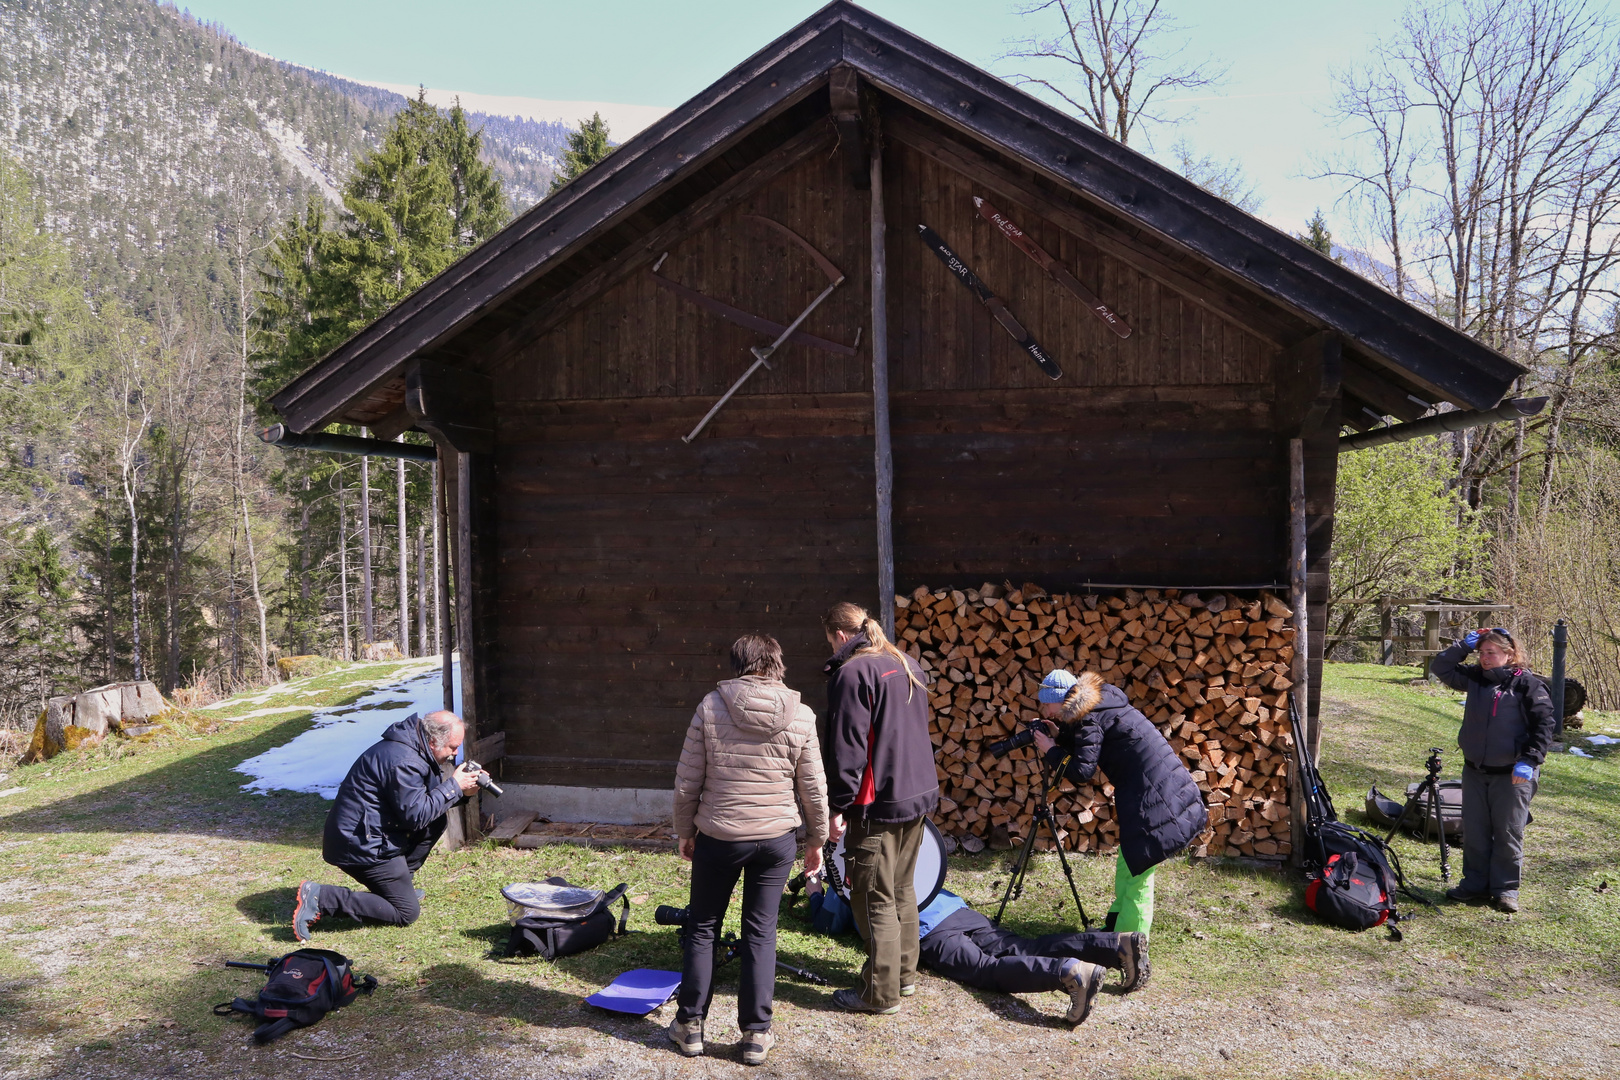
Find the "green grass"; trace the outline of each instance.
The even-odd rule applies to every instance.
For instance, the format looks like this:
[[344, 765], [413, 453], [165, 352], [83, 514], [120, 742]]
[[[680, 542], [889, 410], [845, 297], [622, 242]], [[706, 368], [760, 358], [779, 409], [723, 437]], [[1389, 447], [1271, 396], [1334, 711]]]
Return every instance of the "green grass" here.
[[[293, 947], [288, 922], [300, 879], [342, 880], [320, 861], [319, 831], [328, 802], [314, 795], [248, 795], [233, 766], [306, 730], [309, 709], [351, 703], [368, 684], [422, 664], [349, 666], [174, 722], [174, 730], [143, 744], [112, 743], [14, 771], [7, 783], [28, 789], [0, 801], [0, 1067], [4, 1076], [150, 1076], [173, 1067], [237, 1076], [267, 1068], [245, 1043], [246, 1022], [213, 1017], [208, 1006], [257, 989], [259, 976], [219, 966], [225, 958], [261, 960]], [[1320, 925], [1303, 909], [1298, 876], [1221, 861], [1174, 860], [1159, 869], [1153, 984], [1139, 996], [1113, 1000], [1073, 1036], [1048, 1019], [1061, 1005], [939, 988], [914, 1000], [903, 1049], [895, 1032], [828, 1014], [827, 989], [778, 980], [778, 1015], [784, 1030], [829, 1050], [836, 1075], [974, 1075], [985, 1054], [1023, 1045], [1076, 1067], [1106, 1050], [1120, 1075], [1274, 1075], [1264, 1056], [1227, 1060], [1156, 1014], [1203, 1008], [1217, 1039], [1226, 1008], [1276, 1008], [1299, 1023], [1433, 1026], [1472, 1009], [1499, 1026], [1510, 1000], [1601, 1005], [1613, 1032], [1620, 959], [1620, 762], [1555, 755], [1545, 767], [1527, 845], [1524, 911], [1515, 917], [1448, 903], [1433, 911], [1408, 903], [1407, 941], [1395, 946], [1379, 930], [1356, 935]], [[349, 954], [383, 985], [374, 997], [286, 1043], [313, 1056], [359, 1047], [370, 1075], [415, 1073], [423, 1061], [574, 1062], [586, 1072], [604, 1060], [673, 1067], [652, 1021], [610, 1017], [581, 1006], [580, 999], [629, 967], [679, 968], [674, 932], [652, 924], [653, 905], [685, 903], [687, 868], [675, 855], [556, 846], [528, 852], [483, 845], [432, 857], [417, 880], [429, 895], [414, 927], [322, 926], [317, 943]], [[1408, 685], [1416, 670], [1330, 664], [1327, 675], [1323, 771], [1344, 819], [1361, 822], [1361, 799], [1370, 783], [1393, 793], [1421, 776], [1429, 746], [1454, 747], [1459, 695]], [[598, 888], [631, 883], [633, 934], [557, 963], [499, 958], [507, 930], [501, 885], [555, 875]], [[1076, 924], [1055, 856], [1041, 856], [1007, 925], [1033, 935]], [[780, 956], [847, 986], [862, 961], [857, 941], [816, 936], [784, 908]], [[952, 858], [948, 885], [979, 907], [994, 909], [1006, 880], [1006, 853]], [[1100, 917], [1113, 886], [1111, 859], [1072, 858], [1084, 904]], [[1435, 848], [1402, 838], [1396, 842], [1412, 882], [1431, 896], [1441, 891]], [[1333, 1064], [1297, 1068], [1293, 1075], [1390, 1075], [1393, 1070]], [[289, 702], [298, 710], [232, 722], [231, 718]], [[1346, 986], [1378, 986], [1349, 999], [1369, 1003], [1346, 1013]], [[535, 1064], [534, 1076], [568, 1070]]]

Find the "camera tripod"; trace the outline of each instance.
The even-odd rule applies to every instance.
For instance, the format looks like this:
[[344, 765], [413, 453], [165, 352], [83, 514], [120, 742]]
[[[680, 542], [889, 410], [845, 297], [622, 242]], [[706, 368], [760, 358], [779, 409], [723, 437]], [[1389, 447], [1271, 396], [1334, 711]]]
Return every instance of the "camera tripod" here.
[[[1449, 882], [1449, 844], [1445, 829], [1438, 785], [1442, 768], [1442, 750], [1437, 747], [1432, 749], [1426, 763], [1427, 775], [1411, 795], [1385, 837], [1385, 844], [1389, 842], [1410, 816], [1421, 822], [1426, 835], [1431, 819], [1438, 836], [1440, 865], [1442, 881]], [[1427, 797], [1427, 808], [1420, 802]]]
[[1090, 930], [1090, 921], [1081, 901], [1073, 874], [1061, 841], [1058, 837], [1058, 827], [1051, 808], [1050, 795], [1056, 784], [1044, 756], [1037, 752], [1036, 758], [1039, 768], [1039, 783], [1033, 795], [1035, 803], [1028, 832], [1011, 870], [1011, 876], [1000, 904], [992, 922], [999, 927], [1003, 913], [1011, 900], [1020, 897], [1040, 825], [1046, 824], [1055, 842], [1056, 851], [1084, 929]]

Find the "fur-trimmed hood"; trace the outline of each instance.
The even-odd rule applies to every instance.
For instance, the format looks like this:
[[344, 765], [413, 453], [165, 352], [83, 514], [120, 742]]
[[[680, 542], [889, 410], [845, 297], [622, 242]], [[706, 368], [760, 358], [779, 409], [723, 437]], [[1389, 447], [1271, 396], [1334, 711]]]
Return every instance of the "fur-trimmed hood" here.
[[1061, 704], [1061, 716], [1064, 722], [1073, 723], [1085, 717], [1102, 701], [1104, 682], [1098, 673], [1091, 671], [1084, 671], [1078, 677]]

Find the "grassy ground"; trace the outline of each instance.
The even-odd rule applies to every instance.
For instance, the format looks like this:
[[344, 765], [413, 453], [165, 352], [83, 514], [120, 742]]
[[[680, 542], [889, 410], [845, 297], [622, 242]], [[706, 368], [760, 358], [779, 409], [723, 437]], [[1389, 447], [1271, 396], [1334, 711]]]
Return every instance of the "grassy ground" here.
[[[0, 804], [0, 1077], [315, 1076], [706, 1076], [737, 1073], [732, 986], [723, 984], [710, 1018], [711, 1057], [689, 1061], [674, 1056], [660, 1034], [670, 1009], [646, 1019], [613, 1017], [580, 1004], [582, 997], [629, 967], [679, 968], [674, 933], [651, 922], [653, 904], [685, 902], [686, 866], [672, 855], [552, 847], [531, 853], [484, 847], [433, 857], [417, 881], [429, 893], [421, 920], [410, 929], [324, 925], [316, 943], [348, 954], [383, 983], [375, 996], [265, 1050], [250, 1046], [246, 1021], [213, 1017], [208, 1006], [257, 989], [257, 975], [221, 968], [224, 958], [262, 960], [292, 947], [288, 922], [298, 881], [338, 876], [319, 862], [319, 831], [327, 803], [316, 795], [246, 795], [233, 766], [304, 731], [309, 709], [353, 700], [364, 688], [416, 666], [374, 665], [341, 669], [213, 710], [146, 744], [111, 744], [14, 771], [0, 788], [23, 787]], [[826, 1077], [1139, 1076], [1615, 1076], [1620, 1043], [1620, 756], [1588, 760], [1558, 754], [1545, 767], [1528, 844], [1523, 914], [1513, 917], [1459, 905], [1417, 910], [1403, 943], [1322, 927], [1303, 910], [1293, 875], [1178, 859], [1159, 870], [1153, 983], [1129, 998], [1111, 994], [1078, 1031], [1058, 1022], [1065, 1003], [1057, 995], [1007, 996], [973, 992], [929, 976], [901, 1018], [848, 1017], [830, 1007], [830, 990], [779, 979], [776, 1024], [780, 1044], [765, 1074]], [[1413, 670], [1330, 665], [1323, 769], [1343, 816], [1355, 822], [1368, 784], [1393, 792], [1420, 776], [1428, 746], [1454, 747], [1458, 694], [1408, 686]], [[630, 881], [636, 932], [590, 953], [552, 963], [495, 959], [506, 932], [500, 886], [557, 874], [601, 888]], [[1075, 916], [1055, 860], [1043, 858], [1008, 923], [1031, 934], [1073, 925]], [[854, 942], [807, 935], [794, 913], [782, 916], [781, 956], [847, 985], [861, 962]], [[1007, 855], [952, 858], [949, 885], [982, 908], [1000, 897]], [[1082, 898], [1095, 913], [1107, 907], [1112, 861], [1076, 859]], [[1435, 849], [1404, 839], [1399, 847], [1413, 882], [1432, 895], [1440, 886]]]

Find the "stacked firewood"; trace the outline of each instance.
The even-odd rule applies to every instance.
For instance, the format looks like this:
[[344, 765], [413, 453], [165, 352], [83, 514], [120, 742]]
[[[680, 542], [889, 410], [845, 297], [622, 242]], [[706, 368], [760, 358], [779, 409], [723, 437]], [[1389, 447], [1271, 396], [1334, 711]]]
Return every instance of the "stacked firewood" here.
[[[1294, 633], [1289, 606], [1268, 592], [1244, 598], [1230, 593], [1126, 590], [1117, 595], [1048, 594], [1037, 586], [986, 585], [976, 590], [918, 590], [896, 600], [896, 631], [902, 646], [922, 663], [931, 681], [932, 730], [942, 794], [935, 824], [974, 851], [986, 841], [1020, 842], [1027, 833], [1038, 773], [1032, 746], [997, 759], [985, 749], [1036, 716], [1038, 684], [1050, 669], [1093, 670], [1118, 687], [1155, 724], [1186, 763], [1210, 810], [1210, 827], [1192, 846], [1194, 855], [1238, 854], [1274, 858], [1289, 854], [1289, 764], [1292, 739], [1288, 708]], [[1056, 839], [1070, 850], [1109, 853], [1118, 845], [1110, 782], [1101, 773], [1078, 789], [1065, 779], [1053, 801], [1059, 827]], [[1043, 826], [1036, 847], [1050, 850], [1054, 842]]]

